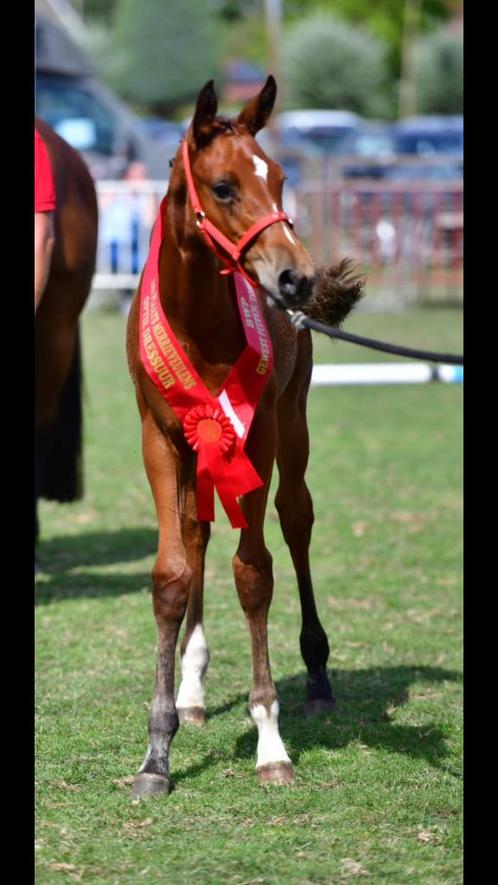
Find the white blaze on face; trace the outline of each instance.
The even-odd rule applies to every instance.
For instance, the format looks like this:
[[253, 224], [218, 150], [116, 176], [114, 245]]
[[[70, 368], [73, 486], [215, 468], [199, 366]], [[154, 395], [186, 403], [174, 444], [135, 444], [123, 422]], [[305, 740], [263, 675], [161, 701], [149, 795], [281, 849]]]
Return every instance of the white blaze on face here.
[[287, 224], [285, 222], [283, 228], [286, 236], [292, 245], [296, 245], [296, 241], [289, 228]]
[[205, 704], [204, 686], [202, 681], [206, 671], [209, 659], [208, 647], [202, 626], [197, 624], [189, 640], [184, 654], [181, 661], [182, 679], [176, 702], [177, 709], [184, 709], [192, 707], [199, 707], [204, 708]]
[[[296, 245], [296, 240], [294, 236], [292, 234], [287, 224], [285, 222], [283, 226], [283, 227], [285, 235], [292, 245]], [[275, 202], [272, 205], [272, 209], [274, 212], [278, 212], [278, 208]]]
[[270, 715], [264, 706], [258, 704], [251, 708], [251, 715], [258, 729], [257, 761], [256, 766], [258, 768], [264, 765], [274, 762], [290, 762], [290, 761], [279, 733], [278, 723], [279, 705], [278, 701], [274, 701], [271, 707]]
[[255, 174], [261, 177], [266, 183], [268, 176], [268, 164], [261, 158], [253, 154], [253, 161], [255, 168]]

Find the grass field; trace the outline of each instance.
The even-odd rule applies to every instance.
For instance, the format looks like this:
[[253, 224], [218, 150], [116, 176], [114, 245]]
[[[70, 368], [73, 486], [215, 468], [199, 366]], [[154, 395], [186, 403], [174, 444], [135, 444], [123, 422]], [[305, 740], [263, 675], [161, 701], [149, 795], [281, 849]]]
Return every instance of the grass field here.
[[[311, 456], [308, 477], [316, 512], [312, 557], [317, 602], [331, 645], [330, 667], [338, 706], [333, 716], [307, 723], [302, 714], [305, 674], [298, 647], [299, 605], [291, 563], [272, 505], [267, 518], [267, 544], [274, 557], [275, 591], [270, 617], [270, 652], [281, 703], [281, 733], [295, 765], [296, 783], [291, 787], [259, 787], [254, 773], [256, 733], [246, 709], [251, 673], [249, 636], [232, 582], [230, 564], [237, 538], [220, 514], [209, 549], [206, 582], [206, 631], [212, 655], [207, 681], [208, 722], [203, 730], [180, 729], [172, 747], [171, 768], [176, 787], [170, 797], [131, 803], [130, 778], [141, 763], [146, 748], [147, 710], [153, 692], [155, 631], [148, 584], [156, 544], [156, 521], [141, 459], [139, 421], [124, 356], [124, 318], [99, 311], [84, 316], [86, 496], [81, 503], [64, 506], [43, 502], [40, 508], [42, 534], [39, 555], [43, 569], [37, 587], [37, 883], [78, 880], [99, 883], [339, 883], [363, 876], [373, 883], [459, 883], [461, 879], [461, 584], [461, 387], [435, 385], [312, 389], [309, 402]], [[357, 313], [345, 326], [349, 330], [415, 346], [460, 351], [462, 318], [459, 312], [430, 310], [389, 317]], [[321, 339], [315, 349], [316, 362], [389, 359], [380, 354]]]

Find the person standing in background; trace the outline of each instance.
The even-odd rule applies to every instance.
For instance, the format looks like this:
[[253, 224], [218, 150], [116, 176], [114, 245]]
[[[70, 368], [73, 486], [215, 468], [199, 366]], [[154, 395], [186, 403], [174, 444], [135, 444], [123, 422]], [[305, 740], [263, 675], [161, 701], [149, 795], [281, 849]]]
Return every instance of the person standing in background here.
[[34, 190], [35, 228], [35, 314], [47, 283], [55, 240], [53, 215], [56, 205], [56, 195], [49, 155], [43, 139], [35, 128], [35, 186]]
[[[147, 257], [150, 234], [157, 211], [157, 199], [151, 194], [141, 188], [140, 184], [148, 179], [146, 165], [138, 161], [133, 161], [128, 165], [121, 180], [130, 183], [126, 190], [113, 195], [106, 195], [107, 199], [101, 200], [101, 214], [100, 241], [103, 263], [109, 269], [111, 274], [127, 274], [139, 277]], [[120, 294], [120, 309], [126, 316], [134, 293], [134, 289], [121, 289]], [[138, 183], [137, 187], [132, 186], [134, 182]]]

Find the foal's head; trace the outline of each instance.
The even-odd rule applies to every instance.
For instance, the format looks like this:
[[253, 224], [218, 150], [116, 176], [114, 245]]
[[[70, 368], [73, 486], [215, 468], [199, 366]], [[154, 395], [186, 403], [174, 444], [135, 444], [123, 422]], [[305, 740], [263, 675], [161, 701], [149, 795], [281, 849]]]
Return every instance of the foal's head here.
[[[267, 156], [255, 139], [256, 133], [265, 126], [273, 108], [276, 94], [276, 81], [270, 76], [259, 94], [249, 102], [236, 119], [230, 120], [217, 116], [217, 100], [212, 81], [208, 82], [200, 92], [192, 122], [187, 134], [190, 162], [196, 190], [207, 218], [235, 245], [254, 224], [282, 209], [282, 195], [284, 176], [279, 165]], [[314, 269], [309, 255], [286, 221], [278, 221], [260, 232], [249, 244], [241, 259], [243, 269], [277, 301], [286, 306], [294, 308], [304, 304], [312, 290]], [[171, 184], [173, 196], [180, 194], [185, 198], [185, 176], [180, 150], [174, 165]], [[203, 237], [195, 228], [195, 218], [190, 200], [187, 196], [187, 229], [192, 236]]]

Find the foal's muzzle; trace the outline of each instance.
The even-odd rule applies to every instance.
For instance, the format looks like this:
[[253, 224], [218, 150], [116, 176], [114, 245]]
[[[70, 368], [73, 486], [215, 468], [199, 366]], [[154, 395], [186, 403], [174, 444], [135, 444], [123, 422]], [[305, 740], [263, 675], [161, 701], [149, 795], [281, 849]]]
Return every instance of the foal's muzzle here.
[[279, 292], [286, 305], [290, 308], [294, 308], [302, 306], [307, 301], [311, 294], [314, 280], [310, 277], [302, 276], [292, 269], [286, 269], [279, 274], [278, 283]]

